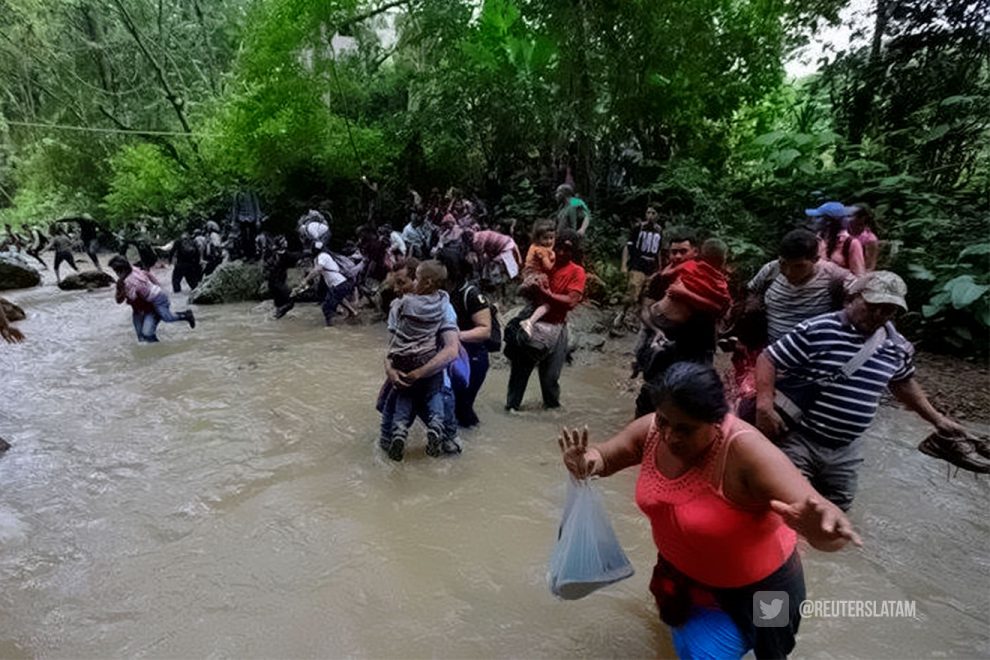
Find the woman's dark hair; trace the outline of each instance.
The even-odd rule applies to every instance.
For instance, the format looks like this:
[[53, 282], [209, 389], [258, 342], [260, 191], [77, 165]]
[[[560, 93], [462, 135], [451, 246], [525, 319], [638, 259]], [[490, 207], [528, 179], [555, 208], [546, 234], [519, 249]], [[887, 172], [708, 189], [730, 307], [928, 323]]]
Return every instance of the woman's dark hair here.
[[677, 362], [667, 369], [660, 384], [648, 386], [654, 402], [658, 408], [664, 401], [669, 401], [690, 417], [708, 423], [721, 422], [729, 410], [722, 380], [713, 366], [690, 362]]
[[872, 208], [867, 203], [858, 202], [852, 206], [856, 209], [853, 213], [853, 218], [861, 218], [863, 221], [865, 226], [869, 228], [875, 228], [875, 224], [876, 222]]
[[124, 256], [118, 254], [113, 256], [108, 263], [109, 267], [113, 270], [129, 274], [133, 269], [132, 265], [127, 260]]
[[825, 217], [824, 237], [826, 244], [826, 257], [830, 258], [838, 245], [839, 235], [844, 228], [844, 219], [830, 216]]
[[442, 248], [437, 254], [436, 259], [446, 268], [448, 287], [452, 291], [458, 288], [473, 275], [473, 268], [471, 263], [467, 258], [467, 251], [461, 243], [456, 242]]
[[818, 238], [812, 231], [805, 229], [794, 229], [786, 234], [782, 239], [779, 250], [779, 256], [784, 259], [808, 259], [814, 261], [818, 259]]

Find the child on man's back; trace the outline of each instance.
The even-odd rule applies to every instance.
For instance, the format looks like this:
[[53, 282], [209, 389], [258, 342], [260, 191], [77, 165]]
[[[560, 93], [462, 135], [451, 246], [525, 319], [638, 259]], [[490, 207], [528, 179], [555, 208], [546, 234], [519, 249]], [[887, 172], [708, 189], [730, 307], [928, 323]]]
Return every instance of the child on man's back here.
[[702, 245], [699, 257], [667, 269], [660, 275], [669, 281], [664, 297], [650, 309], [651, 323], [645, 322], [640, 332], [635, 351], [636, 359], [633, 376], [646, 369], [659, 353], [672, 348], [673, 341], [667, 334], [696, 314], [710, 316], [714, 325], [732, 305], [725, 271], [728, 249], [723, 241], [716, 239], [707, 239]]

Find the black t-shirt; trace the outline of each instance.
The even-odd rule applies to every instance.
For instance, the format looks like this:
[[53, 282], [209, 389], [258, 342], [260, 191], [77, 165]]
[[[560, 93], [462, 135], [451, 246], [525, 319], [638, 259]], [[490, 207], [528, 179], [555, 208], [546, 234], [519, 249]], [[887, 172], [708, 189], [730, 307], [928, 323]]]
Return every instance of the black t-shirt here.
[[477, 286], [470, 284], [465, 284], [451, 295], [451, 303], [456, 313], [459, 330], [464, 331], [472, 329], [475, 325], [472, 319], [473, 315], [484, 309], [488, 308], [488, 302]]
[[628, 265], [629, 269], [641, 272], [650, 275], [658, 270], [658, 256], [662, 243], [662, 235], [659, 226], [651, 227], [636, 227], [631, 233], [627, 244], [629, 258]]

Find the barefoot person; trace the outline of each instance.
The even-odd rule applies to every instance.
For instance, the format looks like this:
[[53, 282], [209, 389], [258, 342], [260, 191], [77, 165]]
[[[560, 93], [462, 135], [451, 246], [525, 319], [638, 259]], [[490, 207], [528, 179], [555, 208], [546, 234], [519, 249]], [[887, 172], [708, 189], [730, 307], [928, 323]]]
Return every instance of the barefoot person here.
[[118, 304], [127, 303], [132, 307], [133, 315], [132, 320], [139, 343], [158, 343], [157, 327], [160, 322], [170, 323], [185, 320], [191, 328], [195, 328], [196, 322], [193, 312], [189, 310], [173, 313], [170, 308], [170, 300], [152, 273], [133, 267], [122, 255], [115, 255], [109, 262], [110, 267], [118, 276], [115, 293], [115, 299]]
[[[650, 585], [659, 607], [661, 619], [671, 627], [674, 645], [679, 657], [739, 658], [752, 650], [757, 658], [781, 658], [793, 651], [806, 588], [796, 542], [798, 532], [816, 549], [830, 552], [861, 541], [842, 512], [816, 492], [785, 455], [751, 426], [730, 415], [720, 376], [711, 366], [681, 362], [668, 369], [656, 392], [656, 413], [638, 419], [604, 443], [588, 446], [588, 433], [564, 430], [559, 441], [565, 465], [574, 477], [607, 476], [629, 467], [640, 466], [635, 501], [650, 521], [659, 556]], [[769, 612], [778, 609], [779, 627], [756, 627], [754, 605], [758, 591], [783, 591], [789, 595], [788, 610], [780, 612], [780, 604], [766, 603]]]

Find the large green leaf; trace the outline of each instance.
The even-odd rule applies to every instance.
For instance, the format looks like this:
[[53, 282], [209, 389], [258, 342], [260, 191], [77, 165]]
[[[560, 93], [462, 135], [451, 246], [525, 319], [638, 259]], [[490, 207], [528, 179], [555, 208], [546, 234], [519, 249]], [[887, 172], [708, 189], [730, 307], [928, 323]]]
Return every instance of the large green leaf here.
[[922, 265], [913, 263], [908, 266], [908, 272], [911, 279], [922, 281], [933, 281], [936, 279], [934, 274], [933, 274], [926, 268]]
[[967, 257], [978, 256], [986, 256], [990, 255], [990, 242], [984, 242], [969, 246], [960, 253], [959, 258], [963, 259]]
[[923, 142], [930, 142], [938, 140], [945, 136], [950, 131], [950, 126], [946, 124], [941, 124], [932, 128], [921, 140]]
[[754, 144], [762, 146], [769, 146], [775, 144], [787, 135], [784, 131], [777, 130], [759, 136], [754, 139]]
[[791, 165], [795, 159], [801, 155], [800, 151], [792, 148], [788, 148], [776, 153], [774, 157], [778, 168], [785, 168]]
[[977, 284], [972, 275], [961, 275], [947, 282], [944, 289], [951, 294], [952, 304], [956, 309], [962, 309], [967, 307], [980, 298], [988, 291], [990, 291], [990, 286]]

